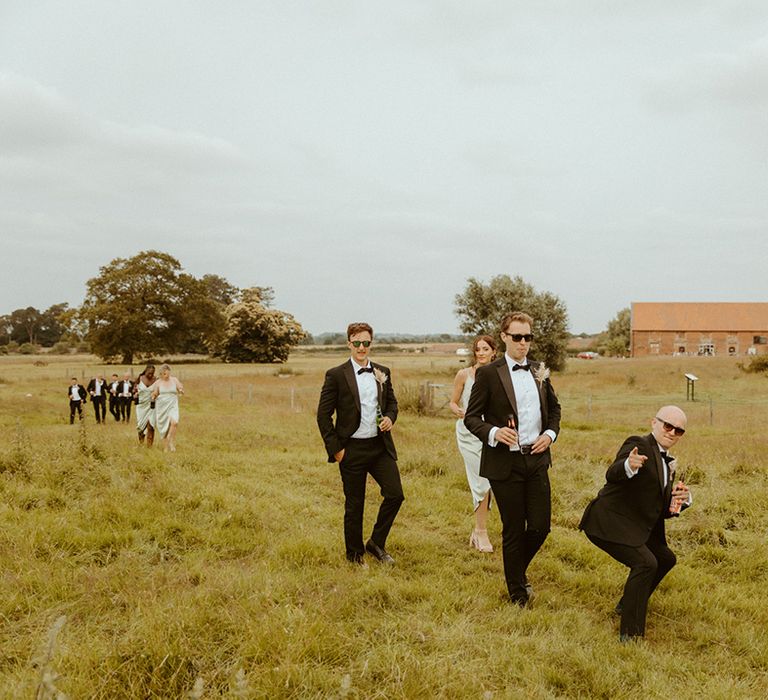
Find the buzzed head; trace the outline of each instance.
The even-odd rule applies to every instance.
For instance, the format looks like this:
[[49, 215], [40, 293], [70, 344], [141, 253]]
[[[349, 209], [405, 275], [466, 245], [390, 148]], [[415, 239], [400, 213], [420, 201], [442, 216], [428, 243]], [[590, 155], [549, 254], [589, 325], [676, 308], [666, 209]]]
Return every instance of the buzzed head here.
[[652, 431], [654, 437], [660, 446], [667, 450], [678, 442], [687, 427], [687, 418], [684, 412], [679, 407], [672, 405], [667, 405], [658, 409], [651, 423]]

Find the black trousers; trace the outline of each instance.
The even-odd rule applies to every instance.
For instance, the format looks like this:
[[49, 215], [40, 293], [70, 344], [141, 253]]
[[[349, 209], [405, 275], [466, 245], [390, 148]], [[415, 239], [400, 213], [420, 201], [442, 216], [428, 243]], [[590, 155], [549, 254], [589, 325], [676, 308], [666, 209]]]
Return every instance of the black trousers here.
[[635, 547], [606, 541], [599, 538], [586, 535], [594, 544], [630, 569], [621, 600], [621, 612], [620, 634], [630, 636], [644, 636], [645, 625], [649, 598], [662, 579], [676, 565], [676, 556], [668, 546], [664, 533], [663, 520], [659, 520], [647, 542], [643, 545]]
[[347, 559], [354, 560], [362, 557], [365, 551], [362, 532], [367, 475], [370, 474], [379, 486], [383, 498], [371, 536], [372, 541], [383, 549], [395, 518], [404, 499], [400, 476], [396, 461], [388, 453], [381, 436], [368, 439], [358, 439], [350, 438], [345, 447], [345, 455], [339, 466], [345, 498], [344, 525], [344, 534]]
[[123, 397], [119, 397], [119, 402], [120, 416], [122, 420], [126, 422], [130, 421], [131, 413], [131, 408], [133, 401], [132, 397]]
[[81, 421], [83, 417], [82, 410], [82, 401], [70, 400], [70, 424], [74, 423], [75, 412], [79, 413], [79, 418]]
[[525, 586], [527, 582], [526, 573], [529, 564], [544, 542], [550, 531], [551, 513], [551, 492], [548, 474], [549, 456], [511, 453], [512, 469], [508, 478], [501, 480], [489, 479], [502, 522], [502, 551], [505, 579], [511, 600], [521, 604], [527, 602], [528, 596]]
[[113, 415], [116, 421], [120, 421], [120, 399], [116, 396], [110, 395], [109, 400], [109, 411], [111, 415]]
[[97, 423], [101, 423], [105, 419], [106, 411], [106, 396], [102, 394], [103, 395], [97, 396], [92, 396], [92, 403]]

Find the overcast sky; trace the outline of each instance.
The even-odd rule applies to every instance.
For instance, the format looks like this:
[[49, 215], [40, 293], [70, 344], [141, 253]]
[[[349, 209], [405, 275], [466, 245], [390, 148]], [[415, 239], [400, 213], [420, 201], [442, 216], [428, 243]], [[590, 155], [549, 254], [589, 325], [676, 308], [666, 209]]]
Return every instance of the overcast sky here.
[[763, 0], [526, 0], [470, 1], [234, 0], [0, 0], [0, 228], [2, 259], [0, 314], [20, 307], [83, 302], [86, 281], [111, 260], [152, 248], [173, 254], [192, 275], [219, 274], [238, 286], [273, 286], [277, 307], [293, 313], [311, 333], [344, 329], [350, 320], [368, 320], [378, 331], [457, 332], [454, 299], [471, 275], [484, 281], [505, 272], [561, 297], [568, 307], [572, 332], [596, 332], [631, 301], [768, 301], [768, 4]]

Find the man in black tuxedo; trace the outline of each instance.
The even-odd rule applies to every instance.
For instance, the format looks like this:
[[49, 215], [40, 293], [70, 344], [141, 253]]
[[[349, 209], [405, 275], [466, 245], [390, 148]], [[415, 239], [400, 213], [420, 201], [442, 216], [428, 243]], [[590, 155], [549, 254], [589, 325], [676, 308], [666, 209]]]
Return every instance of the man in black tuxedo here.
[[[366, 550], [384, 564], [394, 564], [394, 560], [385, 548], [388, 535], [404, 498], [397, 463], [397, 455], [391, 432], [398, 413], [398, 406], [392, 386], [390, 369], [370, 361], [368, 357], [374, 329], [367, 323], [351, 323], [346, 330], [351, 357], [348, 361], [327, 371], [317, 410], [317, 421], [330, 463], [338, 462], [345, 497], [344, 531], [347, 560], [363, 565]], [[366, 482], [369, 473], [379, 485], [383, 498], [370, 539], [364, 546], [362, 532]]]
[[75, 412], [78, 413], [79, 420], [83, 419], [82, 405], [87, 401], [87, 393], [85, 389], [78, 381], [76, 377], [71, 377], [71, 384], [68, 388], [67, 394], [69, 399], [70, 411], [70, 424], [74, 423]]
[[120, 384], [117, 373], [113, 373], [111, 376], [111, 381], [109, 385], [109, 411], [118, 423], [120, 420], [120, 399], [119, 394], [120, 388]]
[[506, 584], [512, 602], [525, 607], [533, 590], [527, 580], [527, 567], [550, 531], [551, 503], [548, 470], [551, 464], [550, 446], [558, 436], [561, 413], [560, 406], [549, 378], [549, 372], [543, 363], [529, 362], [527, 356], [533, 336], [531, 330], [533, 319], [522, 311], [506, 315], [501, 324], [501, 337], [506, 347], [505, 356], [477, 370], [464, 419], [465, 425], [482, 443], [480, 475], [489, 479], [502, 521], [502, 549]]
[[108, 385], [101, 374], [96, 377], [91, 379], [87, 387], [87, 391], [91, 398], [97, 423], [101, 423], [105, 419]]
[[586, 509], [579, 526], [593, 543], [630, 569], [623, 593], [616, 610], [621, 615], [620, 640], [627, 641], [643, 636], [649, 597], [660, 582], [676, 563], [676, 557], [667, 544], [665, 533], [665, 519], [676, 515], [691, 503], [690, 491], [681, 479], [674, 483], [676, 463], [669, 453], [685, 431], [687, 420], [685, 413], [677, 406], [665, 406], [658, 410], [651, 422], [652, 434], [627, 438], [619, 450], [615, 460], [606, 473], [606, 483]]
[[133, 392], [134, 384], [128, 371], [124, 375], [124, 379], [119, 382], [118, 387], [120, 417], [125, 422], [129, 422], [131, 417], [131, 409], [133, 401]]

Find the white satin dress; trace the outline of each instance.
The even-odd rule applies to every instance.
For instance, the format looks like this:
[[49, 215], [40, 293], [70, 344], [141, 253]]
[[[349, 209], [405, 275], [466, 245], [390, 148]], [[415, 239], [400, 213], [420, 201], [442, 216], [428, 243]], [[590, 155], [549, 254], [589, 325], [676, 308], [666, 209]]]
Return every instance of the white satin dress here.
[[[479, 475], [482, 446], [481, 441], [477, 438], [464, 426], [463, 419], [457, 419], [456, 424], [456, 435], [458, 446], [464, 461], [467, 478], [473, 498], [475, 511], [491, 489], [489, 481]], [[475, 377], [468, 373], [463, 389], [459, 405], [465, 410], [467, 405]]]

